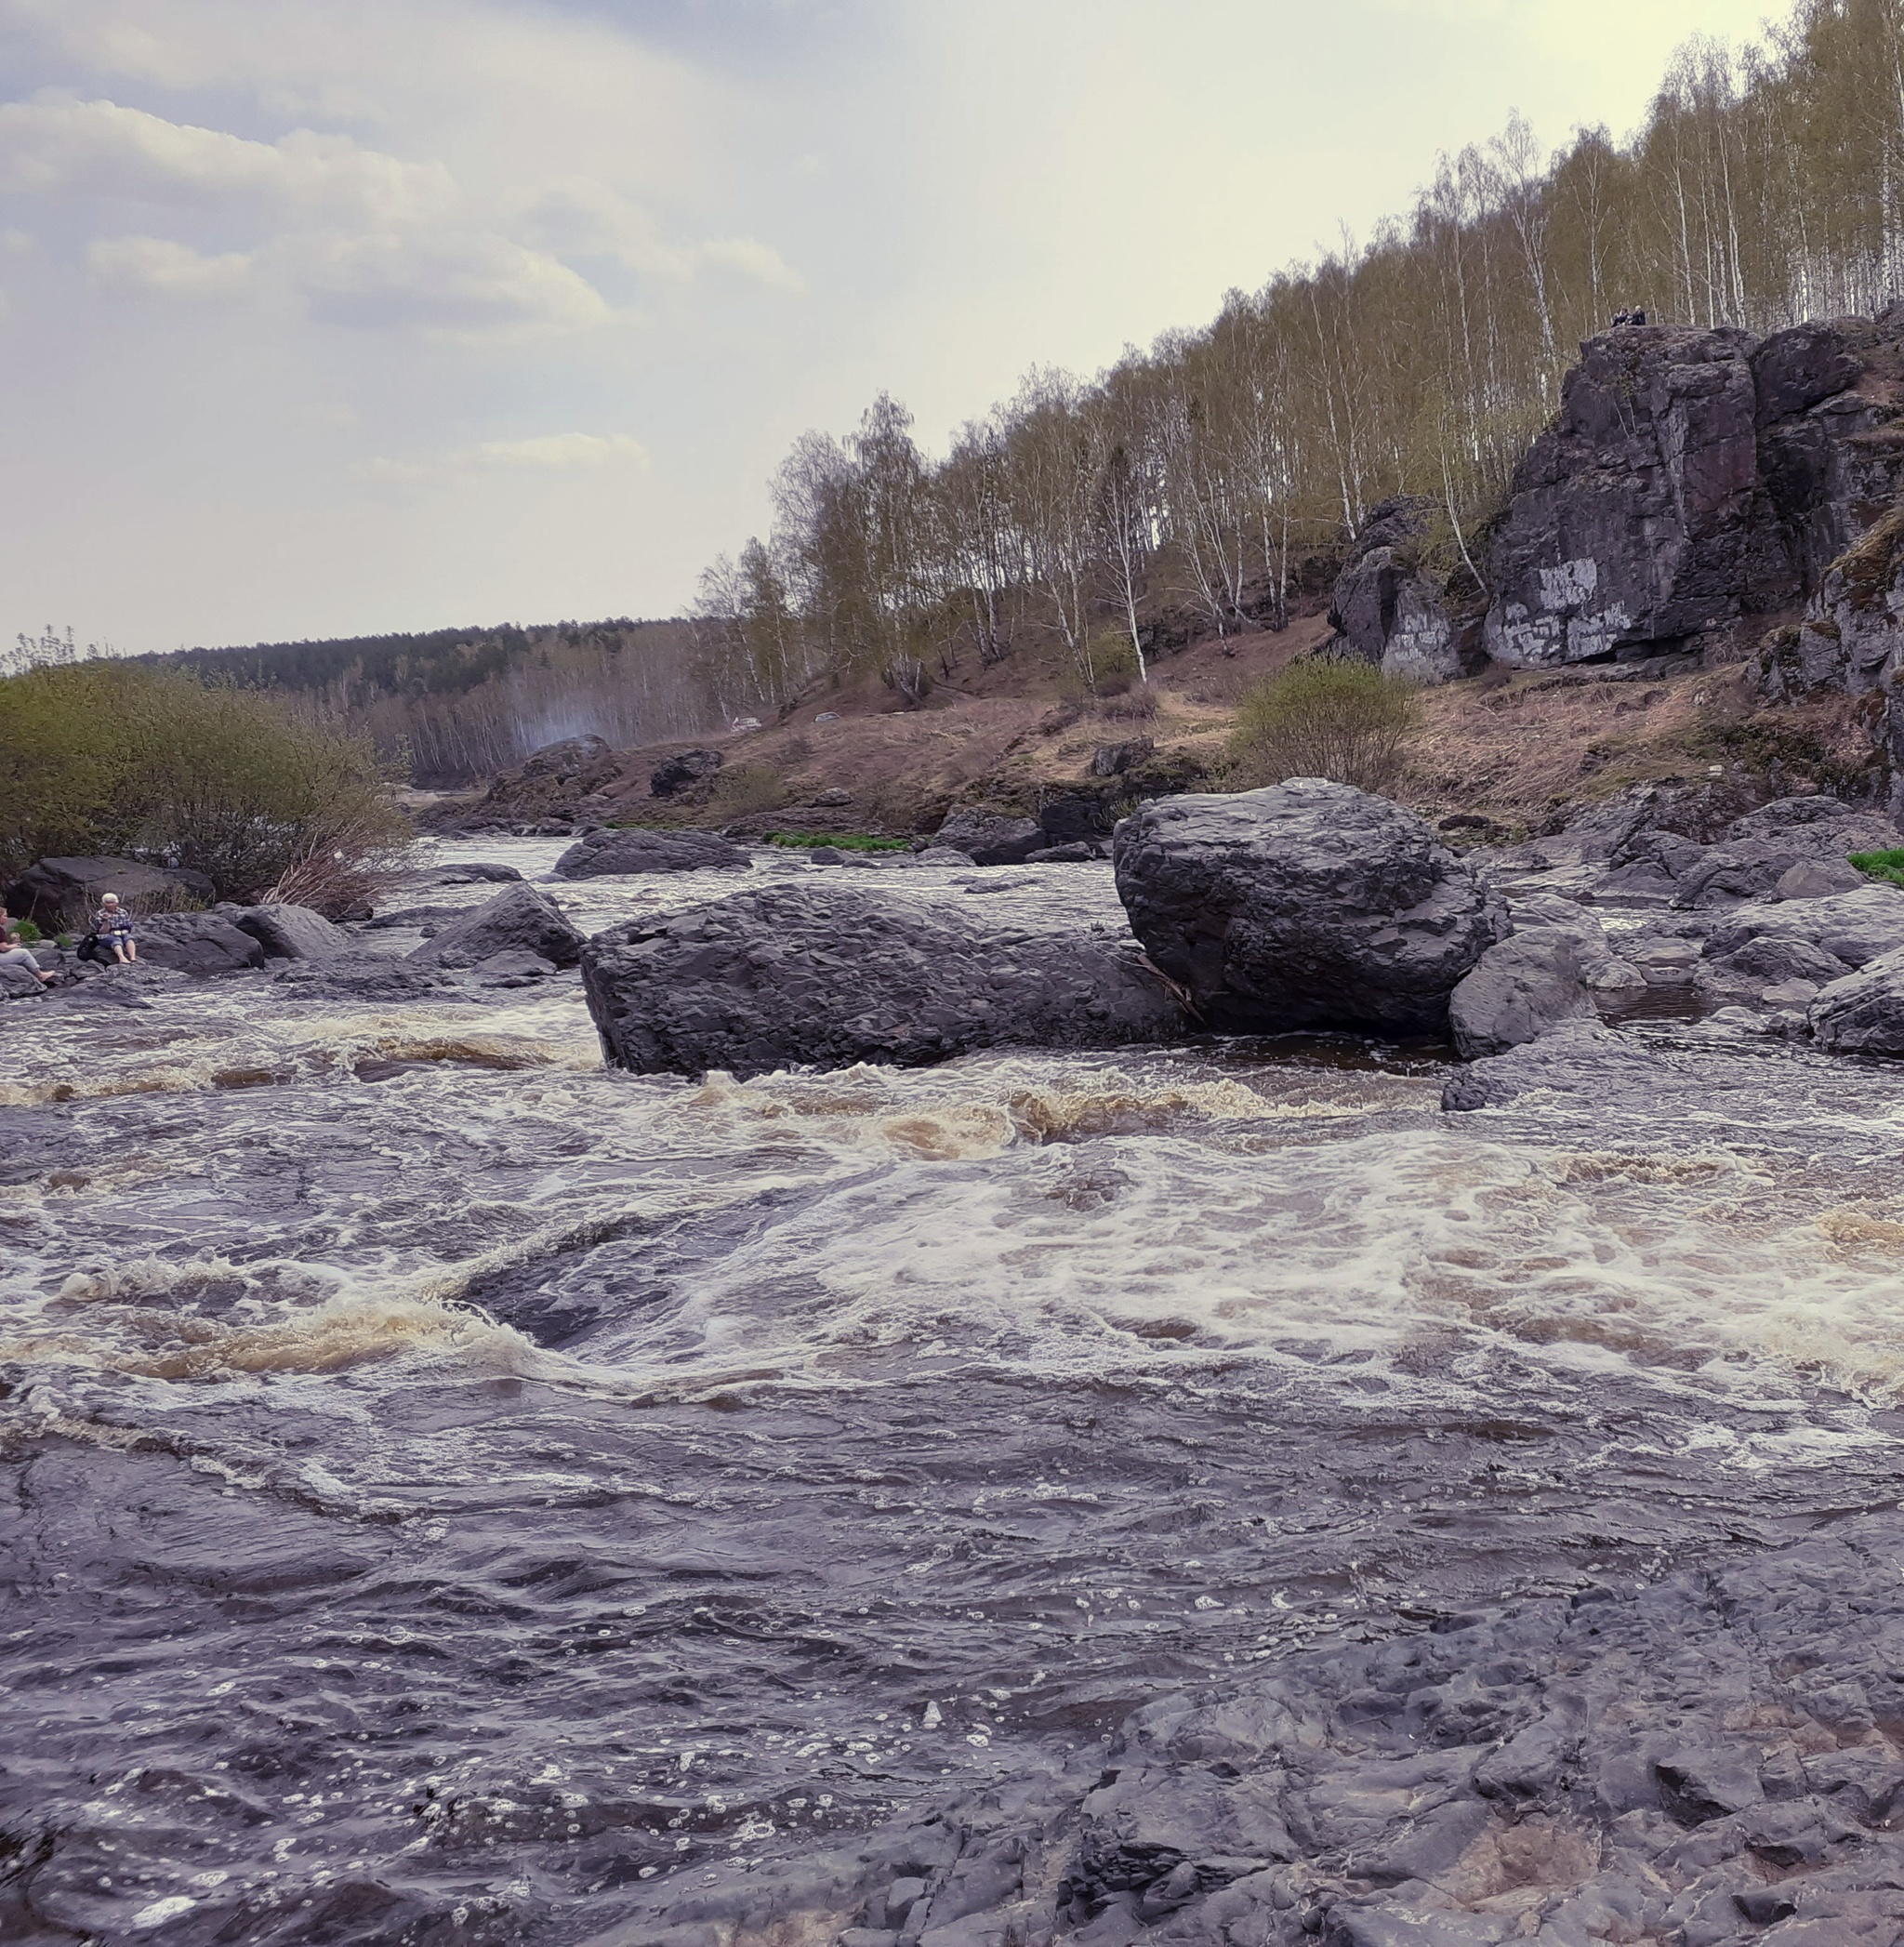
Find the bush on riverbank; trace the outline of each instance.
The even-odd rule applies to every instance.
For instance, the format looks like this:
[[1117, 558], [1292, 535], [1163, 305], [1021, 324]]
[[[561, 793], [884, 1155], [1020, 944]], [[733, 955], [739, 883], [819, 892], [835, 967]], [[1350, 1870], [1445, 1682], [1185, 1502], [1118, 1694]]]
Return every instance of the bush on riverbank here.
[[129, 663], [40, 669], [0, 682], [0, 883], [45, 855], [125, 855], [205, 873], [219, 898], [252, 900], [274, 894], [333, 911], [349, 910], [411, 835], [407, 821], [389, 800], [387, 777], [368, 742], [338, 736], [298, 722], [268, 695], [205, 682], [193, 674]]
[[1295, 776], [1320, 777], [1378, 794], [1391, 794], [1403, 766], [1408, 740], [1420, 720], [1415, 690], [1367, 663], [1349, 659], [1319, 658], [1298, 662], [1246, 693], [1239, 704], [1233, 747], [1250, 785], [1272, 785]]

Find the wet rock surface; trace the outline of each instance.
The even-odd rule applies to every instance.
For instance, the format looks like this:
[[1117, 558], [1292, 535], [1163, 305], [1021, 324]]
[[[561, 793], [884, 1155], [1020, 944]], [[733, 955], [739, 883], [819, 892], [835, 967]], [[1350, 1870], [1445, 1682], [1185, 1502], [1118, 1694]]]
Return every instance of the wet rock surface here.
[[410, 956], [420, 963], [467, 967], [504, 951], [522, 950], [541, 956], [559, 967], [575, 965], [580, 958], [582, 936], [552, 897], [527, 883], [509, 887], [492, 900], [445, 924]]
[[748, 854], [740, 847], [711, 832], [605, 828], [584, 837], [562, 854], [554, 868], [557, 876], [567, 879], [710, 869], [746, 869]]
[[631, 922], [589, 938], [581, 958], [590, 1009], [611, 1060], [639, 1072], [699, 1075], [713, 1067], [747, 1077], [798, 1063], [837, 1069], [863, 1061], [919, 1065], [998, 1046], [1088, 1047], [1172, 1039], [1187, 1025], [1181, 1005], [1123, 927], [1108, 920], [1067, 926], [1016, 926], [988, 901], [977, 913], [896, 900], [856, 885], [824, 882], [767, 887], [655, 920]]
[[1191, 993], [1201, 1019], [1219, 1031], [1272, 1031], [1318, 1026], [1433, 1034], [1446, 1030], [1450, 992], [1508, 928], [1507, 914], [1423, 821], [1388, 801], [1341, 785], [1300, 778], [1267, 789], [1224, 796], [1184, 796], [1146, 806], [1119, 827], [1113, 852], [1117, 883], [1135, 933], [1158, 967]]
[[1580, 931], [1561, 925], [1519, 926], [1512, 936], [1489, 947], [1453, 990], [1449, 1005], [1450, 1026], [1457, 1052], [1465, 1059], [1492, 1054], [1532, 1040], [1567, 1019], [1599, 1019], [1588, 977], [1590, 968], [1609, 959], [1603, 943], [1593, 958], [1593, 941]]

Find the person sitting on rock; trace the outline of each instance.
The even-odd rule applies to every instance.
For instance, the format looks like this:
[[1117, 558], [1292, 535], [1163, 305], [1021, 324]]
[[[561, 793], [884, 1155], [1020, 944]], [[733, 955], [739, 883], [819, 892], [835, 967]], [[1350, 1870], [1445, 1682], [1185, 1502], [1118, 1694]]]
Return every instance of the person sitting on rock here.
[[131, 916], [124, 911], [117, 894], [108, 893], [103, 895], [100, 908], [93, 918], [92, 930], [100, 947], [110, 950], [115, 962], [121, 964], [137, 961], [137, 949]]
[[55, 974], [41, 968], [36, 958], [20, 940], [19, 923], [10, 919], [4, 906], [0, 906], [0, 966], [16, 966], [33, 973], [43, 987], [53, 984]]

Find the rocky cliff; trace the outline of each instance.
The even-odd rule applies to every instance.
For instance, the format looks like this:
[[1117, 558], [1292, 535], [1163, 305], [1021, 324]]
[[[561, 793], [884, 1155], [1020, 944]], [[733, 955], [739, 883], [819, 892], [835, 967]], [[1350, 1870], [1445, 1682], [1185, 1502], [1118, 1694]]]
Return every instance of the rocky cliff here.
[[[1621, 325], [1583, 343], [1580, 363], [1566, 375], [1556, 418], [1529, 446], [1479, 558], [1488, 589], [1478, 643], [1495, 662], [1520, 669], [1641, 657], [1701, 647], [1703, 637], [1745, 616], [1792, 611], [1817, 597], [1843, 600], [1828, 586], [1834, 563], [1891, 510], [1904, 485], [1904, 303], [1878, 316], [1814, 322], [1759, 339], [1739, 330]], [[1472, 666], [1477, 608], [1420, 559], [1430, 503], [1397, 499], [1374, 510], [1338, 583], [1332, 617], [1350, 647], [1393, 672], [1432, 682], [1451, 680]], [[1813, 643], [1810, 667], [1822, 669], [1831, 658]]]

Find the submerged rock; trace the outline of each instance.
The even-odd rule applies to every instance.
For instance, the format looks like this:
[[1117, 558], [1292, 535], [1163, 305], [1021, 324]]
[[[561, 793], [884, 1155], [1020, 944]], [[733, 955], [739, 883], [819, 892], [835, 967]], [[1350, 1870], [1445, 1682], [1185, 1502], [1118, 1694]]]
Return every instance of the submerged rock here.
[[1189, 991], [1202, 1018], [1220, 1031], [1250, 1032], [1326, 1026], [1415, 1035], [1446, 1032], [1451, 991], [1509, 927], [1506, 910], [1421, 819], [1383, 799], [1321, 779], [1295, 779], [1266, 789], [1224, 796], [1183, 796], [1149, 804], [1118, 826], [1114, 847], [1117, 885], [1137, 935], [1158, 968]]
[[740, 847], [711, 832], [604, 828], [585, 837], [562, 853], [553, 868], [557, 877], [571, 879], [711, 869], [747, 869], [749, 855]]
[[580, 958], [582, 936], [557, 903], [526, 881], [511, 886], [481, 907], [449, 922], [408, 957], [416, 962], [468, 968], [498, 953], [521, 949], [536, 954], [560, 967], [574, 966]]
[[914, 1066], [995, 1046], [1087, 1047], [1173, 1039], [1187, 1026], [1183, 1010], [1127, 934], [1086, 923], [1043, 929], [884, 894], [860, 882], [820, 880], [770, 885], [673, 914], [628, 922], [589, 938], [581, 956], [588, 1003], [609, 1061], [635, 1071], [699, 1075], [713, 1067], [746, 1077], [806, 1063], [830, 1069], [866, 1061]]

